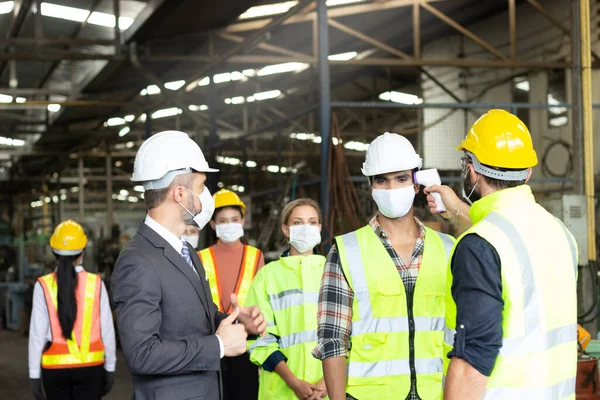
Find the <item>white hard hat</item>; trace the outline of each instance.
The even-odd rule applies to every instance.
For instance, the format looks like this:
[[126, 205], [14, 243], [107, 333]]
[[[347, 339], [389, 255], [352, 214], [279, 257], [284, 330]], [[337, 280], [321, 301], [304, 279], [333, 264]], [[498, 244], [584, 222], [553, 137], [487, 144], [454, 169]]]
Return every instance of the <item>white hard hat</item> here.
[[218, 170], [209, 167], [201, 149], [186, 133], [178, 131], [163, 131], [152, 136], [143, 143], [136, 154], [132, 182], [142, 182], [145, 190], [160, 189], [168, 187], [176, 175], [193, 172], [217, 172]]
[[362, 172], [364, 176], [374, 176], [399, 171], [411, 170], [422, 166], [422, 159], [416, 152], [411, 143], [404, 137], [395, 133], [386, 132], [373, 140], [367, 150], [365, 162], [363, 163]]

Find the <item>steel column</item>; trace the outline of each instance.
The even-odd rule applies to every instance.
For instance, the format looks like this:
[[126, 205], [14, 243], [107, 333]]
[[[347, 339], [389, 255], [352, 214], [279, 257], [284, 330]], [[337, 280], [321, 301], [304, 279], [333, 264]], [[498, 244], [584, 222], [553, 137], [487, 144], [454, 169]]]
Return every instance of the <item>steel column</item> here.
[[78, 159], [79, 189], [78, 195], [79, 209], [79, 223], [84, 221], [84, 179], [84, 161], [82, 157]]
[[[318, 58], [319, 89], [321, 149], [321, 164], [320, 169], [321, 179], [320, 196], [323, 219], [327, 220], [329, 212], [328, 185], [328, 176], [329, 154], [331, 135], [331, 109], [330, 86], [330, 79], [328, 58], [329, 54], [329, 39], [327, 9], [326, 0], [317, 0], [318, 47]], [[324, 242], [328, 240], [328, 232], [325, 232]]]
[[[217, 107], [218, 95], [212, 72], [210, 74], [208, 106], [210, 125], [210, 133], [208, 141], [208, 151], [209, 165], [214, 168], [216, 165], [217, 145], [219, 141], [217, 132], [218, 128], [217, 121], [218, 105]], [[211, 193], [215, 193], [217, 188], [217, 184], [219, 180], [219, 172], [216, 172], [217, 178], [209, 181], [209, 189]]]
[[110, 145], [108, 141], [106, 141], [106, 155], [105, 159], [106, 165], [106, 197], [107, 207], [106, 230], [107, 233], [111, 232], [112, 227], [114, 219], [113, 210], [113, 201], [112, 197], [113, 191], [112, 157], [110, 151]]
[[115, 54], [120, 54], [121, 52], [121, 33], [119, 25], [120, 11], [120, 0], [113, 0], [113, 7], [115, 19], [114, 38]]
[[[583, 195], [584, 191], [583, 138], [583, 132], [582, 128], [583, 122], [583, 117], [581, 105], [582, 103], [582, 90], [581, 81], [582, 77], [581, 60], [581, 37], [579, 34], [571, 35], [571, 44], [573, 67], [571, 75], [572, 79], [572, 101], [573, 107], [572, 111], [573, 125], [573, 148], [573, 165], [574, 193]], [[578, 33], [580, 30], [580, 23], [579, 0], [572, 0], [572, 24], [573, 31]]]

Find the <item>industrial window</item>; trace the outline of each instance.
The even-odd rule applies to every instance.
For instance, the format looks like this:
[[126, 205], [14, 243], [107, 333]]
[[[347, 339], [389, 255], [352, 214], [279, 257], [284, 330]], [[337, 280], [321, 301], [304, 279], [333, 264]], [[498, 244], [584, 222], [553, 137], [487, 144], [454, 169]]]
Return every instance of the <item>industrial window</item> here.
[[[524, 76], [513, 78], [512, 91], [512, 99], [513, 103], [529, 103], [529, 98], [530, 84], [528, 78]], [[530, 108], [516, 107], [514, 111], [515, 111], [518, 118], [527, 126], [529, 126], [529, 118]]]
[[[555, 69], [547, 71], [548, 81], [547, 103], [552, 106], [553, 105], [563, 104], [567, 103], [566, 86], [566, 74], [564, 69]], [[565, 107], [549, 107], [547, 115], [549, 128], [554, 128], [564, 126], [568, 124], [568, 109]]]

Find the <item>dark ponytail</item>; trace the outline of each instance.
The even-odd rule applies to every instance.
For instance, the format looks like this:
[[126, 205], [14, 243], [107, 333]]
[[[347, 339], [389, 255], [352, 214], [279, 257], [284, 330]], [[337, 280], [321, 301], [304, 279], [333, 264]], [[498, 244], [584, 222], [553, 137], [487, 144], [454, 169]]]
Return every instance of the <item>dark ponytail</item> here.
[[77, 289], [77, 275], [74, 264], [81, 254], [70, 256], [61, 256], [55, 254], [57, 261], [57, 270], [56, 274], [57, 288], [58, 316], [62, 332], [62, 336], [66, 339], [72, 339], [72, 333], [77, 314], [76, 287]]

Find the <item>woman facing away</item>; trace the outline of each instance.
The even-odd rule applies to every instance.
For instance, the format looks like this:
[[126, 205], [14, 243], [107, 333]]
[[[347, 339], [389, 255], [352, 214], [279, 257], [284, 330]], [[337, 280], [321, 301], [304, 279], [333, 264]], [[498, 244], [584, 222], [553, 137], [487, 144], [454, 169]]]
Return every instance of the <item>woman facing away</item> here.
[[248, 343], [250, 360], [261, 367], [259, 390], [259, 399], [295, 400], [299, 398], [313, 400], [327, 398], [327, 393], [323, 377], [321, 362], [312, 356], [311, 352], [317, 343], [317, 304], [319, 287], [326, 258], [316, 253], [314, 249], [321, 241], [321, 214], [317, 202], [307, 198], [300, 198], [286, 205], [282, 212], [281, 223], [282, 233], [288, 241], [289, 247], [278, 260], [265, 265], [257, 274], [251, 286], [246, 305], [257, 305], [263, 312], [268, 323], [267, 336]]
[[[36, 283], [34, 289], [29, 341], [29, 372], [34, 398], [40, 400], [99, 400], [111, 390], [114, 380], [114, 372], [116, 364], [116, 350], [114, 328], [107, 291], [100, 276], [85, 271], [81, 265], [87, 238], [82, 227], [72, 220], [67, 220], [57, 226], [50, 240], [50, 245], [57, 260], [57, 266], [54, 272], [40, 277]], [[42, 389], [42, 380], [45, 393], [45, 398]]]

